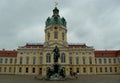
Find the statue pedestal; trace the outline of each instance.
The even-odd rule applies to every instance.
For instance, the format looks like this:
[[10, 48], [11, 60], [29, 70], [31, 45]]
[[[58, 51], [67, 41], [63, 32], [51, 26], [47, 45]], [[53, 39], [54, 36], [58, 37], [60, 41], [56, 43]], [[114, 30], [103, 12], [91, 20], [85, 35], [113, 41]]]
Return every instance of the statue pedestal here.
[[49, 80], [62, 80], [62, 76], [61, 76], [57, 73], [56, 73], [52, 75]]
[[47, 77], [46, 75], [47, 79], [48, 80], [63, 80], [65, 77], [65, 71], [62, 67], [61, 69], [60, 66], [58, 63], [54, 63], [52, 67], [54, 68], [49, 68], [47, 71]]

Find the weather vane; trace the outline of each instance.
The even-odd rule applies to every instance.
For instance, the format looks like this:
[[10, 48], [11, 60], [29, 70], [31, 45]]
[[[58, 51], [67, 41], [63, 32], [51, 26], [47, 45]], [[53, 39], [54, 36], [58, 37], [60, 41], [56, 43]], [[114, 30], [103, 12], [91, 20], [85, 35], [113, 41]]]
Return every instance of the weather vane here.
[[59, 6], [58, 5], [58, 2], [56, 0], [55, 2], [55, 7]]

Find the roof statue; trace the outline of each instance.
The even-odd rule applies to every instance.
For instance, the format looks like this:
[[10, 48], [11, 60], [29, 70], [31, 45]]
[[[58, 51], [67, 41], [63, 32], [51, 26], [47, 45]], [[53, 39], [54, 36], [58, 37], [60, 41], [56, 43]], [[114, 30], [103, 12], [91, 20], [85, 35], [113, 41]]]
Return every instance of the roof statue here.
[[55, 2], [55, 7], [59, 6], [58, 5], [58, 2], [56, 0]]

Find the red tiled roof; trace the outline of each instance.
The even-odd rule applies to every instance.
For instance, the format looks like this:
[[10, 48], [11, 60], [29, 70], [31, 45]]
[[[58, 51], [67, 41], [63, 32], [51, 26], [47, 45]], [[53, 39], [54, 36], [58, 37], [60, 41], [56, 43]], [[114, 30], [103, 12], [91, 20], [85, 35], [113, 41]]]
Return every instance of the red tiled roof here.
[[94, 50], [95, 57], [111, 57], [120, 56], [120, 50], [96, 50], [95, 52]]
[[87, 47], [86, 44], [69, 44], [69, 47], [71, 48], [75, 47], [76, 48], [82, 47], [81, 48]]
[[0, 57], [17, 57], [17, 51], [13, 50], [0, 50]]
[[23, 47], [29, 48], [38, 48], [36, 47], [42, 48], [43, 46], [43, 44], [26, 44], [26, 45], [22, 47], [25, 48]]

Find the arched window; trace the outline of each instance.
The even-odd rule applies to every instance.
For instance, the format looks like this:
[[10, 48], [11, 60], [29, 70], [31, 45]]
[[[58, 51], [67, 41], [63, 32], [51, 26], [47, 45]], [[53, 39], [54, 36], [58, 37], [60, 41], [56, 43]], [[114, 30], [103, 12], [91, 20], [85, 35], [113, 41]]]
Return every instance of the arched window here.
[[92, 57], [89, 57], [89, 64], [92, 64]]
[[22, 64], [22, 62], [23, 58], [21, 56], [20, 58], [20, 64]]
[[65, 63], [66, 62], [66, 58], [64, 53], [62, 53], [61, 56], [61, 63]]
[[76, 57], [76, 64], [79, 64], [79, 57]]
[[50, 40], [50, 33], [48, 31], [48, 40]]
[[43, 59], [44, 58], [40, 57], [40, 64], [42, 64]]
[[33, 64], [37, 63], [36, 62], [36, 57], [34, 55], [33, 60]]
[[51, 57], [50, 53], [47, 53], [46, 58], [46, 63], [50, 63], [51, 61]]
[[58, 32], [56, 30], [54, 33], [54, 39], [58, 39]]
[[86, 60], [84, 56], [83, 59], [83, 64], [86, 64]]
[[62, 40], [64, 40], [64, 33], [62, 33]]
[[29, 57], [26, 57], [26, 64], [29, 64]]

